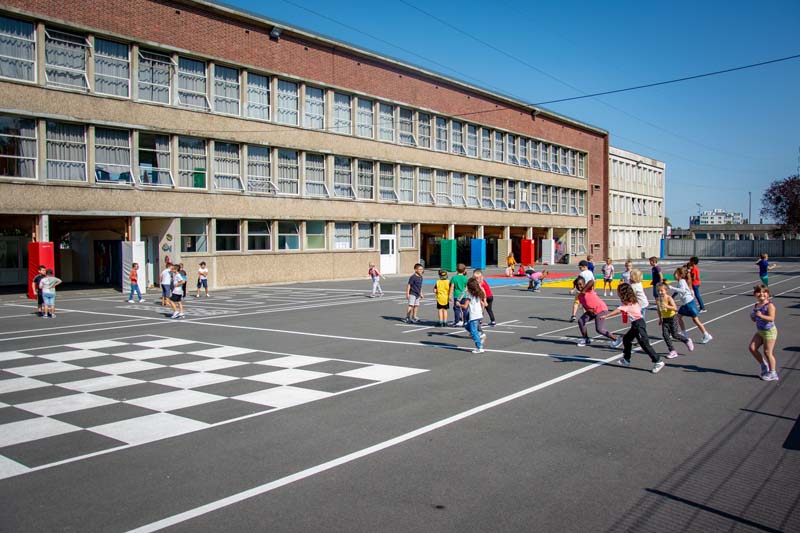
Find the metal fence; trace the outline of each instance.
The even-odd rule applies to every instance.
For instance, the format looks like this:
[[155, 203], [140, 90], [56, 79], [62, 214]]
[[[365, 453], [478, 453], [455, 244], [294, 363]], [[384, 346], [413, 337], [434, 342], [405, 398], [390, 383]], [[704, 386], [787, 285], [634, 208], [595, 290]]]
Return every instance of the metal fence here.
[[785, 257], [800, 256], [800, 240], [723, 240], [701, 239], [667, 239], [665, 243], [665, 256], [670, 257], [687, 257], [691, 256], [706, 257], [754, 257], [766, 252], [771, 257]]

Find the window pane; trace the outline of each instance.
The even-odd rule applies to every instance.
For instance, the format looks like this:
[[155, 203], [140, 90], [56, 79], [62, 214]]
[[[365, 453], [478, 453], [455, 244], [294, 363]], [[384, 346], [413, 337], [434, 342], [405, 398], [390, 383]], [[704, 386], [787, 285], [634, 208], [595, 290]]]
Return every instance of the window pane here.
[[434, 201], [432, 179], [433, 171], [429, 169], [420, 168], [418, 172], [418, 203], [426, 205], [434, 204]]
[[325, 181], [325, 156], [318, 154], [306, 154], [305, 169], [305, 179], [306, 195], [320, 197], [329, 197], [328, 190]]
[[278, 250], [296, 250], [300, 248], [300, 238], [299, 225], [295, 222], [286, 221], [288, 222], [278, 222]]
[[306, 86], [305, 97], [305, 105], [304, 126], [313, 129], [324, 129], [324, 109], [325, 107], [324, 90], [314, 87]]
[[431, 118], [429, 114], [425, 113], [418, 113], [418, 126], [419, 146], [425, 148], [431, 148]]
[[371, 161], [358, 160], [358, 180], [357, 197], [361, 199], [374, 199], [374, 163]]
[[266, 146], [254, 145], [247, 145], [247, 187], [249, 192], [265, 193], [270, 192], [275, 193], [277, 190], [272, 180], [271, 171], [270, 148]]
[[374, 229], [372, 223], [358, 223], [358, 249], [370, 249], [374, 248]]
[[284, 124], [295, 125], [299, 125], [299, 93], [298, 84], [284, 80], [279, 79], [278, 84], [277, 121]]
[[481, 158], [486, 159], [491, 159], [492, 155], [491, 150], [491, 134], [490, 130], [482, 129], [481, 132]]
[[463, 124], [459, 122], [454, 121], [451, 123], [452, 131], [452, 152], [461, 155], [465, 155], [463, 131]]
[[170, 186], [173, 184], [171, 172], [170, 151], [169, 136], [140, 132], [139, 135], [139, 175], [140, 183], [147, 185]]
[[207, 235], [207, 219], [191, 219], [183, 218], [181, 221], [181, 252], [208, 252]]
[[483, 207], [488, 208], [495, 208], [495, 205], [493, 201], [493, 193], [492, 180], [490, 177], [482, 176], [481, 179], [481, 195], [482, 203]]
[[441, 170], [435, 170], [436, 182], [436, 201], [437, 205], [451, 205], [452, 203], [450, 195], [449, 172]]
[[448, 134], [447, 119], [440, 117], [436, 117], [436, 144], [435, 149], [438, 151], [448, 151]]
[[267, 250], [271, 249], [271, 223], [267, 221], [257, 220], [248, 220], [248, 250]]
[[88, 44], [84, 36], [59, 31], [47, 28], [45, 38], [46, 77], [49, 84], [57, 86], [84, 89], [88, 89], [89, 84], [86, 75], [86, 56], [88, 48]]
[[247, 116], [262, 120], [270, 120], [270, 78], [265, 76], [249, 72], [247, 74]]
[[357, 115], [357, 135], [361, 137], [373, 138], [374, 110], [374, 105], [373, 101], [361, 98], [358, 98]]
[[451, 196], [453, 205], [460, 206], [466, 206], [465, 187], [465, 183], [464, 174], [457, 172], [452, 172], [452, 192]]
[[0, 176], [27, 178], [36, 178], [37, 148], [37, 138], [36, 121], [28, 119], [0, 116]]
[[83, 125], [68, 124], [48, 121], [46, 127], [46, 145], [47, 169], [46, 173], [48, 180], [86, 181], [86, 150], [85, 129]]
[[306, 224], [306, 249], [325, 249], [325, 227], [326, 225], [324, 221], [308, 221]]
[[239, 75], [238, 69], [215, 65], [214, 68], [214, 107], [217, 112], [236, 115], [239, 115], [240, 90]]
[[414, 228], [413, 224], [400, 224], [400, 241], [399, 246], [402, 248], [410, 248], [414, 247]]
[[35, 63], [36, 59], [34, 25], [31, 23], [6, 17], [0, 16], [0, 77], [31, 81], [35, 80]]
[[129, 96], [130, 65], [128, 48], [126, 44], [95, 38], [94, 45], [95, 69], [95, 91], [99, 93], [125, 97]]
[[379, 189], [380, 199], [384, 201], [397, 201], [398, 197], [395, 190], [395, 180], [394, 165], [387, 163], [380, 163], [379, 168]]
[[282, 194], [299, 194], [299, 167], [298, 152], [292, 150], [280, 149], [278, 152], [278, 191]]
[[399, 140], [400, 144], [415, 146], [416, 142], [413, 129], [413, 117], [414, 113], [412, 109], [400, 108], [399, 111]]
[[395, 131], [394, 108], [393, 106], [387, 104], [379, 103], [379, 139], [394, 142]]
[[210, 108], [206, 94], [207, 89], [206, 76], [206, 64], [205, 62], [184, 57], [179, 57], [178, 66], [178, 104], [183, 106], [205, 110]]
[[352, 134], [352, 100], [349, 95], [338, 93], [334, 93], [334, 131], [338, 133], [348, 134]]
[[336, 156], [334, 162], [334, 196], [341, 198], [355, 198], [355, 192], [353, 187], [352, 162], [350, 158]]
[[480, 207], [479, 197], [479, 193], [480, 181], [478, 176], [474, 175], [469, 175], [467, 182], [467, 205], [471, 207]]
[[467, 128], [467, 145], [466, 152], [469, 157], [477, 157], [478, 153], [478, 130], [477, 126], [468, 123]]
[[400, 175], [399, 188], [400, 192], [399, 196], [399, 200], [403, 202], [414, 202], [414, 167], [404, 165], [400, 167]]
[[239, 220], [216, 220], [216, 251], [239, 251]]
[[131, 167], [131, 154], [129, 132], [125, 130], [119, 130], [96, 127], [95, 132], [95, 178], [97, 182], [124, 183], [129, 184], [133, 182]]
[[495, 132], [494, 137], [494, 160], [496, 161], [505, 162], [504, 147], [503, 134], [500, 132]]
[[143, 50], [140, 50], [139, 55], [138, 82], [138, 96], [141, 100], [153, 102], [166, 103], [170, 103], [170, 86], [171, 74], [173, 66], [169, 56]]
[[227, 143], [216, 141], [214, 147], [214, 185], [217, 190], [242, 191], [240, 156], [240, 149], [239, 144]]
[[335, 243], [335, 249], [352, 249], [352, 224], [348, 223], [335, 223], [334, 239]]
[[206, 185], [207, 168], [206, 141], [201, 139], [186, 137], [179, 137], [179, 185], [183, 187], [205, 189]]

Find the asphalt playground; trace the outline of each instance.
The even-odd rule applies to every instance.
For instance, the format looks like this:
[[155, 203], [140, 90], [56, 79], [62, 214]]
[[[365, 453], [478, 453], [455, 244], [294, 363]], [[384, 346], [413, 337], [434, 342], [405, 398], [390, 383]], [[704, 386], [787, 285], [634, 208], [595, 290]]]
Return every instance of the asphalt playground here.
[[[578, 327], [568, 322], [572, 298], [562, 283], [546, 284], [540, 293], [527, 292], [527, 281], [492, 278], [498, 326], [487, 329], [486, 354], [472, 354], [473, 344], [464, 328], [437, 328], [434, 295], [426, 293], [418, 324], [404, 324], [406, 274], [383, 281], [384, 298], [369, 298], [369, 279], [213, 290], [211, 298], [188, 298], [184, 320], [170, 320], [151, 291], [143, 304], [127, 304], [126, 297], [106, 291], [61, 291], [56, 319], [42, 320], [34, 316], [35, 305], [17, 295], [0, 296], [0, 531], [454, 531], [800, 531], [800, 260], [780, 260], [770, 275], [779, 331], [776, 352], [780, 382], [763, 382], [746, 347], [755, 329], [749, 317], [758, 272], [752, 260], [702, 260], [703, 295], [709, 312], [699, 315], [715, 339], [689, 353], [678, 343], [679, 356], [654, 375], [648, 357], [634, 352], [632, 368], [621, 367], [605, 339], [578, 348]], [[665, 354], [655, 312], [646, 316], [654, 349]], [[575, 273], [574, 266], [557, 266], [555, 272]], [[620, 320], [610, 320], [611, 329], [625, 331]], [[665, 260], [665, 273], [682, 262]]]

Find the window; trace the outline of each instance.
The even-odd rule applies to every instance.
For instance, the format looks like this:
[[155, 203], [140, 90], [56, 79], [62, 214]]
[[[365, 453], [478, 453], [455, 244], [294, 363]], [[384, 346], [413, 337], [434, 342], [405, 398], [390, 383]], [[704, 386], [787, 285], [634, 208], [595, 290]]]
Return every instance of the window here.
[[35, 80], [35, 65], [36, 57], [34, 24], [6, 17], [0, 16], [0, 77], [31, 81]]
[[374, 126], [374, 103], [370, 100], [362, 98], [358, 98], [357, 111], [357, 135], [360, 137], [373, 138], [374, 134], [373, 130]]
[[541, 188], [541, 212], [550, 214], [552, 211], [550, 207], [550, 186], [542, 185]]
[[523, 138], [519, 138], [519, 164], [523, 166], [530, 166], [528, 155], [528, 149], [529, 141]]
[[399, 108], [399, 143], [405, 145], [416, 146], [416, 142], [413, 127], [413, 110], [405, 108]]
[[569, 190], [569, 215], [577, 215], [579, 214], [577, 206], [577, 201], [578, 191], [574, 190]]
[[420, 112], [417, 114], [418, 126], [419, 146], [423, 148], [431, 148], [431, 118], [430, 114]]
[[46, 170], [47, 180], [86, 181], [86, 147], [85, 130], [83, 125], [68, 124], [48, 121], [46, 126], [47, 172]]
[[530, 211], [529, 192], [529, 184], [524, 182], [519, 182], [519, 191], [520, 209], [524, 211]]
[[271, 223], [267, 221], [257, 220], [250, 220], [247, 222], [248, 242], [248, 250], [255, 251], [263, 251], [271, 249]]
[[290, 125], [299, 125], [299, 93], [298, 84], [288, 81], [279, 79], [277, 91], [277, 122]]
[[140, 49], [139, 54], [138, 81], [138, 96], [140, 100], [167, 104], [170, 103], [170, 82], [172, 69], [174, 65], [171, 58], [166, 55]]
[[207, 164], [206, 143], [204, 139], [185, 137], [179, 137], [178, 142], [179, 180], [179, 187], [206, 189]]
[[478, 153], [478, 130], [477, 126], [468, 123], [467, 127], [467, 131], [466, 152], [469, 157], [477, 157]]
[[238, 69], [215, 65], [214, 68], [214, 107], [215, 111], [226, 114], [239, 115], [240, 91], [239, 73]]
[[436, 138], [435, 143], [436, 141], [435, 149], [438, 151], [447, 151], [448, 147], [448, 136], [447, 119], [440, 117], [436, 117], [436, 132], [435, 130]]
[[414, 248], [414, 224], [400, 224], [400, 237], [399, 248]]
[[290, 194], [294, 195], [299, 194], [299, 157], [297, 151], [281, 149], [278, 152], [278, 193], [283, 194]]
[[550, 205], [551, 209], [554, 214], [558, 213], [558, 188], [551, 185], [550, 190], [551, 194]]
[[97, 127], [95, 131], [95, 178], [97, 182], [112, 183], [120, 183], [132, 184], [131, 153], [129, 132], [125, 130], [110, 129]]
[[353, 249], [352, 241], [353, 240], [352, 233], [352, 223], [340, 223], [336, 222], [334, 226], [334, 249]]
[[562, 147], [560, 150], [560, 169], [561, 173], [565, 174], [569, 174], [568, 161], [568, 150]]
[[435, 170], [436, 182], [436, 205], [452, 205], [452, 200], [450, 196], [449, 172], [442, 170]]
[[507, 139], [508, 163], [518, 165], [519, 161], [517, 155], [516, 137], [512, 135], [507, 135]]
[[580, 153], [579, 155], [578, 153], [578, 176], [580, 177], [584, 177], [585, 169], [585, 154]]
[[454, 206], [466, 206], [465, 185], [465, 181], [464, 174], [457, 172], [452, 172], [452, 191], [451, 198]]
[[238, 144], [221, 142], [217, 141], [214, 145], [214, 186], [216, 190], [239, 191], [243, 191], [242, 181], [241, 183], [240, 148]]
[[571, 234], [570, 243], [571, 241], [570, 251], [572, 255], [581, 255], [586, 253], [586, 244], [585, 246], [586, 230], [584, 229], [570, 229]]
[[140, 183], [146, 185], [169, 186], [173, 185], [173, 181], [171, 173], [170, 149], [169, 136], [141, 132], [139, 135], [139, 175]]
[[505, 161], [504, 147], [503, 134], [500, 132], [495, 132], [494, 137], [494, 160], [502, 162]]
[[505, 179], [495, 178], [495, 205], [497, 209], [507, 209], [507, 205], [505, 201]]
[[372, 161], [358, 160], [358, 178], [357, 197], [360, 199], [374, 200], [374, 164]]
[[464, 142], [463, 125], [461, 122], [451, 121], [452, 133], [452, 152], [456, 154], [462, 155], [466, 155], [466, 152], [464, 148]]
[[432, 187], [432, 177], [433, 171], [430, 169], [420, 168], [418, 171], [418, 204], [429, 205], [434, 203], [434, 199]]
[[478, 195], [479, 193], [480, 181], [478, 176], [474, 175], [469, 175], [467, 179], [467, 206], [472, 207], [480, 207], [480, 203]]
[[372, 223], [357, 223], [358, 229], [358, 242], [357, 244], [359, 249], [374, 249], [374, 229]]
[[395, 132], [395, 128], [394, 107], [388, 104], [380, 103], [379, 106], [379, 139], [387, 141], [394, 142]]
[[278, 250], [300, 250], [300, 232], [298, 223], [293, 221], [283, 221], [278, 223]]
[[184, 218], [180, 220], [181, 242], [181, 252], [208, 252], [207, 233], [207, 219], [196, 219]]
[[306, 249], [325, 249], [325, 231], [326, 223], [323, 221], [308, 221], [305, 223], [306, 233]]
[[491, 131], [485, 128], [481, 130], [481, 158], [486, 159], [491, 159], [492, 155], [491, 144]]
[[561, 214], [569, 214], [568, 199], [568, 189], [564, 188], [560, 188], [561, 195], [560, 210]]
[[306, 86], [305, 93], [305, 105], [304, 126], [313, 129], [324, 129], [325, 101], [323, 89], [314, 87]]
[[538, 212], [542, 211], [540, 200], [540, 195], [539, 191], [540, 187], [538, 184], [531, 184], [530, 200], [531, 204], [530, 208], [532, 212]]
[[568, 166], [569, 174], [573, 176], [577, 175], [576, 174], [576, 152], [570, 149], [569, 154], [569, 162]]
[[551, 145], [550, 148], [550, 170], [553, 172], [559, 172], [558, 157], [558, 153], [559, 149], [557, 146]]
[[249, 72], [247, 74], [247, 116], [253, 118], [264, 120], [270, 120], [270, 78], [265, 76]]
[[239, 220], [218, 220], [216, 222], [216, 251], [239, 251], [239, 241], [240, 237], [239, 230]]
[[206, 64], [205, 62], [184, 57], [179, 57], [178, 62], [178, 89], [177, 91], [178, 105], [203, 110], [209, 110], [210, 107], [207, 96], [206, 71]]
[[550, 170], [549, 159], [549, 145], [544, 143], [540, 143], [540, 162], [542, 169], [548, 171]]
[[307, 196], [324, 197], [329, 197], [329, 192], [325, 181], [325, 156], [320, 154], [313, 154], [307, 153], [305, 156], [305, 193]]
[[27, 178], [36, 179], [37, 154], [37, 136], [36, 121], [29, 119], [0, 116], [0, 176], [7, 177]]
[[45, 44], [46, 78], [48, 83], [55, 86], [88, 90], [89, 84], [86, 74], [88, 43], [84, 36], [50, 29], [45, 29]]
[[540, 164], [539, 153], [539, 145], [541, 144], [535, 141], [531, 141], [531, 149], [530, 151], [531, 159], [530, 163], [532, 168], [537, 169], [541, 168]]
[[353, 185], [352, 160], [349, 158], [336, 156], [334, 160], [334, 196], [340, 198], [355, 198], [355, 192]]
[[352, 134], [352, 100], [349, 95], [338, 93], [334, 93], [334, 132], [350, 135]]
[[414, 202], [414, 167], [402, 165], [400, 167], [399, 194], [399, 200], [402, 202]]
[[271, 173], [271, 159], [270, 148], [266, 146], [256, 145], [247, 145], [247, 187], [248, 191], [258, 193], [277, 193], [277, 188], [273, 181]]
[[484, 208], [495, 208], [495, 204], [493, 201], [492, 178], [483, 176], [481, 178], [481, 194], [482, 204]]
[[126, 44], [95, 38], [94, 45], [95, 71], [95, 91], [99, 93], [123, 97], [129, 97], [130, 80], [130, 61], [128, 48]]
[[379, 163], [379, 193], [381, 201], [398, 201], [398, 197], [395, 190], [395, 173], [394, 165], [390, 163]]
[[516, 197], [516, 182], [512, 180], [508, 180], [508, 209], [517, 210]]

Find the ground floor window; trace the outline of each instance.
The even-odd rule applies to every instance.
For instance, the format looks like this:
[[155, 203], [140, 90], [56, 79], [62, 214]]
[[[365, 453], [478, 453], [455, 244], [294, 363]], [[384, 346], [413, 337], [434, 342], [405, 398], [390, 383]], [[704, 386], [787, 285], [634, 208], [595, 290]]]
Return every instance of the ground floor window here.
[[181, 241], [181, 252], [208, 252], [207, 235], [207, 219], [191, 219], [185, 218], [180, 221]]
[[240, 237], [239, 232], [239, 220], [216, 220], [216, 251], [238, 251], [240, 248], [239, 241]]
[[300, 238], [299, 223], [292, 221], [278, 222], [278, 250], [300, 250]]
[[372, 223], [358, 223], [358, 249], [374, 249], [374, 229]]
[[334, 233], [335, 249], [352, 249], [352, 225], [349, 223], [335, 223]]
[[414, 248], [414, 224], [400, 224], [400, 241], [399, 248]]
[[323, 221], [308, 221], [306, 224], [306, 249], [325, 249], [325, 229], [326, 223]]
[[257, 251], [271, 250], [271, 224], [269, 221], [253, 220], [249, 220], [247, 225], [248, 241], [248, 250]]

